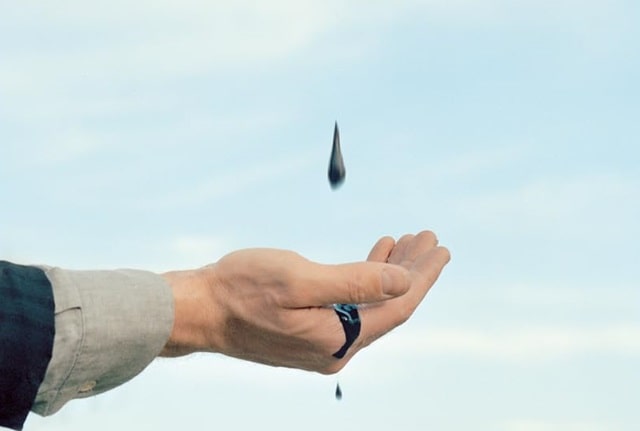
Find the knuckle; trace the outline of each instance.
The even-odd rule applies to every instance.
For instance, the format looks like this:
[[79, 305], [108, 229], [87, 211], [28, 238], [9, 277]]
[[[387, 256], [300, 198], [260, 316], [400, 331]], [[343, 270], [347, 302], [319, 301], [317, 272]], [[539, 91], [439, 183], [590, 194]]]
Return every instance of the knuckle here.
[[422, 241], [436, 245], [438, 244], [438, 240], [437, 237], [434, 232], [433, 232], [429, 230], [427, 230], [420, 232], [417, 236], [417, 238], [421, 241]]
[[368, 284], [363, 282], [360, 275], [356, 273], [352, 273], [348, 278], [346, 282], [347, 295], [350, 303], [359, 304], [365, 302], [367, 296], [366, 289], [368, 286]]
[[414, 237], [414, 235], [412, 234], [403, 234], [398, 241], [398, 243], [403, 243], [411, 241]]
[[449, 262], [451, 259], [451, 254], [448, 248], [440, 246], [439, 249], [439, 253], [441, 253], [446, 262]]
[[384, 235], [378, 242], [378, 244], [390, 244], [395, 243], [395, 239], [392, 237], [388, 235]]

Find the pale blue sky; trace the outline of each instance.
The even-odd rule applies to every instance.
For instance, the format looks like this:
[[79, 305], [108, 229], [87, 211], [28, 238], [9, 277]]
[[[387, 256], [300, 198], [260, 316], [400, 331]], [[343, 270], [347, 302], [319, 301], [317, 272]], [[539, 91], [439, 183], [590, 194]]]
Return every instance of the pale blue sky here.
[[[255, 365], [212, 355], [156, 362], [134, 381], [105, 395], [72, 403], [52, 418], [29, 417], [27, 428], [34, 430], [83, 430], [266, 429], [322, 431], [335, 426], [373, 430], [634, 431], [640, 428], [640, 293], [639, 162], [640, 120], [640, 3], [632, 1], [422, 0], [392, 2], [226, 1], [3, 2], [0, 25], [0, 257], [23, 263], [45, 263], [73, 269], [132, 267], [157, 271], [206, 264], [237, 248], [257, 246], [288, 248], [325, 263], [362, 260], [377, 237], [433, 229], [452, 252], [452, 262], [411, 321], [354, 359], [340, 377], [345, 396], [339, 404], [333, 397], [335, 378]], [[339, 122], [347, 172], [345, 186], [333, 193], [325, 179], [334, 120]]]

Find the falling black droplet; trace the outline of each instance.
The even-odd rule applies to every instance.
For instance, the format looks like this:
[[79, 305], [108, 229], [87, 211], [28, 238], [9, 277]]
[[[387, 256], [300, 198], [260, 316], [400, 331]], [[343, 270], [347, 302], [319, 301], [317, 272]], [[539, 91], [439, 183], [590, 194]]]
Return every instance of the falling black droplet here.
[[338, 126], [336, 120], [334, 131], [333, 143], [329, 166], [328, 172], [328, 176], [331, 187], [335, 189], [341, 185], [345, 179], [346, 171], [340, 146], [340, 140]]
[[342, 398], [342, 391], [340, 387], [339, 383], [337, 383], [335, 393], [335, 397], [337, 400], [341, 400]]

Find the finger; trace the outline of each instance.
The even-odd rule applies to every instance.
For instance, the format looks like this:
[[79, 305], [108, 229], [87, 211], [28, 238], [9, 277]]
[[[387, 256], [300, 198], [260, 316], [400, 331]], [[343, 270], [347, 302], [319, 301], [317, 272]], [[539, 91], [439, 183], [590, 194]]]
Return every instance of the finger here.
[[438, 246], [431, 249], [426, 253], [418, 257], [415, 261], [414, 265], [411, 270], [411, 274], [420, 274], [413, 280], [419, 280], [422, 278], [421, 282], [412, 282], [412, 287], [406, 300], [409, 303], [415, 303], [414, 310], [435, 283], [445, 265], [450, 261], [450, 253], [447, 248]]
[[390, 299], [406, 293], [409, 289], [413, 278], [410, 271], [397, 265], [393, 265], [377, 262], [362, 262], [338, 265], [323, 265], [310, 262], [310, 266], [287, 294], [285, 298], [285, 306], [292, 308], [315, 307], [327, 306], [338, 303], [353, 304], [373, 303]]
[[373, 247], [368, 256], [366, 261], [386, 262], [389, 256], [395, 245], [395, 241], [391, 236], [386, 236], [379, 239]]
[[388, 263], [400, 264], [404, 261], [404, 257], [408, 246], [412, 241], [415, 235], [411, 234], [405, 234], [398, 240], [395, 246], [388, 259]]
[[450, 261], [449, 251], [443, 247], [435, 247], [417, 259], [415, 268], [411, 270], [413, 281], [410, 290], [404, 295], [385, 302], [364, 307], [360, 311], [362, 322], [361, 335], [363, 346], [369, 344], [394, 328], [405, 322], [413, 313], [438, 278], [445, 265]]
[[438, 240], [436, 236], [433, 232], [429, 231], [422, 231], [413, 238], [407, 245], [404, 252], [404, 260], [412, 262], [419, 256], [423, 254], [434, 247], [438, 244]]

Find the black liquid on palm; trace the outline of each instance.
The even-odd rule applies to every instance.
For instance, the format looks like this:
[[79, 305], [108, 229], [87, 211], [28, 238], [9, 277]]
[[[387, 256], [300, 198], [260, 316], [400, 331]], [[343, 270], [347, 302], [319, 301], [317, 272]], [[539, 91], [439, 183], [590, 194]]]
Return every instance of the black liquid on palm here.
[[334, 129], [333, 143], [328, 172], [328, 176], [331, 187], [334, 189], [338, 188], [344, 181], [346, 173], [340, 145], [340, 140], [338, 126], [336, 121]]
[[342, 391], [340, 387], [339, 383], [337, 383], [335, 392], [335, 396], [337, 400], [341, 400], [342, 398]]

